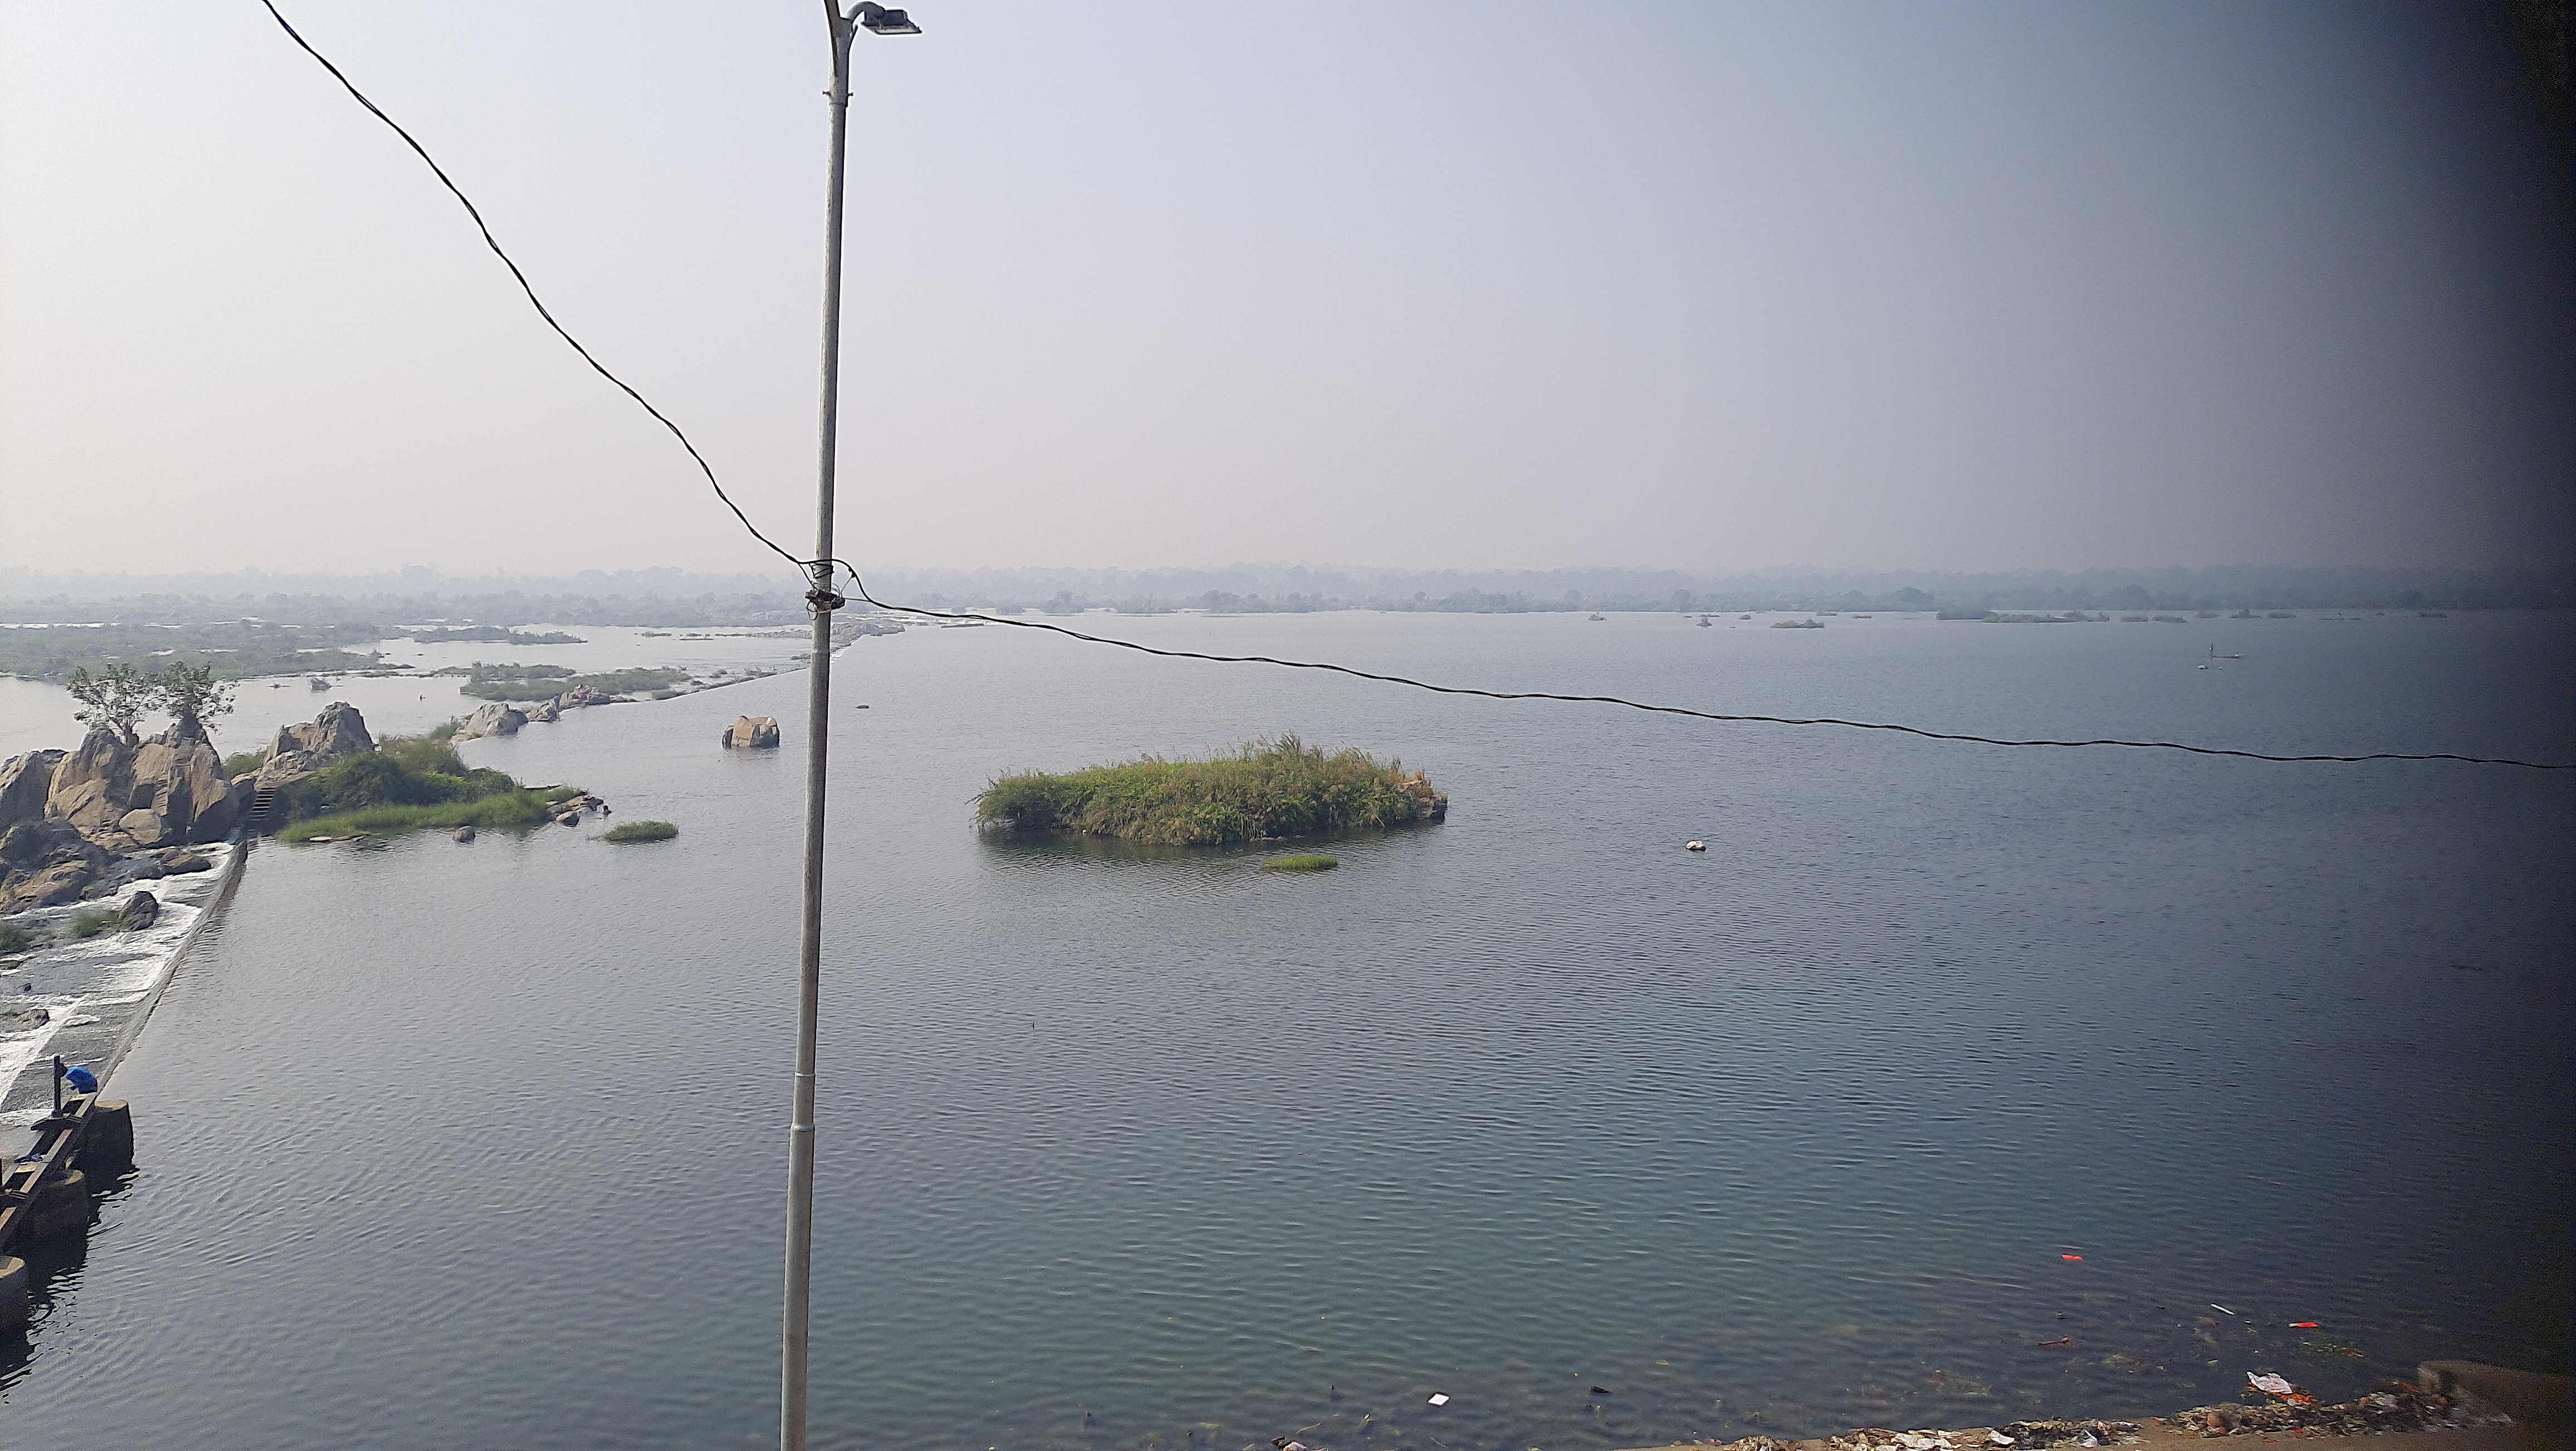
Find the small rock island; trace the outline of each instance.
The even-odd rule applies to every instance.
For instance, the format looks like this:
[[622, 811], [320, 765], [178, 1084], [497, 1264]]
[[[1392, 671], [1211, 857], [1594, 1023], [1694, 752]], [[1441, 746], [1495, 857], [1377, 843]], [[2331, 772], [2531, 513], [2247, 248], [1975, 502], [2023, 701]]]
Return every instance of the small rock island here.
[[1148, 755], [1138, 760], [1059, 774], [1031, 772], [1005, 774], [992, 781], [976, 802], [978, 824], [1002, 830], [1087, 834], [1162, 845], [1220, 845], [1371, 829], [1391, 829], [1444, 820], [1448, 800], [1418, 771], [1407, 774], [1396, 760], [1382, 763], [1358, 748], [1329, 754], [1290, 735], [1273, 742], [1257, 741], [1214, 759], [1174, 761]]

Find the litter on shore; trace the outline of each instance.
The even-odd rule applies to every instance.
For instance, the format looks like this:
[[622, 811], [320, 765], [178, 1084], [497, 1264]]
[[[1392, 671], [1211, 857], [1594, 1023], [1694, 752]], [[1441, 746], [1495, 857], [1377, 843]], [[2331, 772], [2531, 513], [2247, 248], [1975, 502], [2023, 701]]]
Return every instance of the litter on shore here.
[[2020, 1421], [1962, 1430], [1901, 1432], [1882, 1428], [1864, 1428], [1833, 1437], [1799, 1440], [1756, 1435], [1725, 1443], [1699, 1443], [1713, 1451], [1979, 1451], [2012, 1446], [2017, 1451], [2045, 1451], [2059, 1447], [2103, 1447], [2141, 1444], [2149, 1427], [2163, 1434], [2210, 1439], [2235, 1436], [2341, 1435], [2457, 1429], [2500, 1422], [2495, 1417], [2475, 1415], [2451, 1399], [2403, 1382], [2390, 1382], [2386, 1389], [2347, 1403], [2330, 1405], [2282, 1400], [2260, 1406], [2225, 1404], [2201, 1407], [2143, 1423], [2107, 1420]]

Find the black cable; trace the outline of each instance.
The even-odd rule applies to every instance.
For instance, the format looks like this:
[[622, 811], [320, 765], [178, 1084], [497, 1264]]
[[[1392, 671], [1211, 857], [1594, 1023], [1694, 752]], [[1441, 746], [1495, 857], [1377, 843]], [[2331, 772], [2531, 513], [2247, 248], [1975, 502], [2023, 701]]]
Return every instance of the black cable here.
[[260, 0], [282, 30], [349, 92], [363, 107], [394, 131], [426, 164], [472, 219], [488, 248], [504, 263], [542, 320], [596, 372], [627, 395], [672, 434], [695, 461], [717, 496], [758, 542], [803, 570], [811, 566], [764, 535], [724, 491], [713, 469], [682, 429], [634, 388], [602, 364], [589, 350], [560, 324], [537, 295], [525, 273], [496, 240], [477, 207], [416, 138], [365, 95], [330, 61], [300, 35], [270, 0]]
[[[2361, 755], [2278, 755], [2165, 741], [2093, 740], [2010, 740], [1885, 723], [1713, 712], [1644, 703], [1618, 697], [1544, 692], [1503, 692], [1441, 685], [1329, 663], [1163, 649], [1033, 621], [888, 604], [869, 595], [856, 567], [844, 560], [810, 561], [799, 558], [764, 535], [722, 488], [713, 469], [682, 429], [634, 388], [599, 362], [546, 308], [523, 271], [494, 238], [479, 210], [414, 136], [383, 111], [291, 26], [271, 0], [260, 0], [282, 30], [369, 111], [401, 137], [465, 209], [489, 249], [505, 264], [540, 317], [595, 371], [627, 395], [672, 434], [695, 461], [718, 498], [756, 540], [803, 571], [825, 561], [849, 571], [857, 597], [879, 608], [904, 613], [1046, 630], [1075, 639], [1163, 657], [1225, 663], [1258, 663], [1286, 668], [1324, 671], [1446, 694], [1501, 700], [1534, 700], [1605, 704], [1717, 722], [1839, 727], [1906, 734], [1926, 739], [2006, 746], [2117, 746], [2286, 763], [2355, 763], [2373, 761], [2447, 761], [2565, 771], [2576, 766], [2442, 753], [2417, 754], [2384, 752]], [[819, 610], [837, 609], [842, 599], [818, 588], [808, 592], [809, 606]]]
[[2375, 761], [2450, 761], [2472, 764], [2513, 766], [2546, 771], [2576, 769], [2572, 766], [2505, 758], [2484, 758], [2448, 753], [2379, 752], [2360, 755], [2280, 755], [2163, 741], [2104, 738], [2084, 740], [2004, 739], [1964, 733], [1944, 733], [1906, 725], [1822, 717], [1806, 718], [1712, 712], [1603, 695], [1577, 695], [1535, 691], [1507, 692], [1436, 684], [1408, 677], [1372, 672], [1338, 664], [1165, 649], [1119, 639], [1088, 634], [1057, 625], [994, 615], [960, 613], [884, 603], [868, 593], [855, 568], [838, 559], [831, 562], [851, 571], [855, 596], [883, 610], [1051, 631], [1077, 639], [1165, 657], [1227, 663], [1257, 663], [1296, 669], [1327, 671], [1444, 694], [1503, 700], [1538, 700], [1615, 705], [1637, 710], [1728, 723], [1761, 723], [1794, 726], [1834, 726], [1858, 730], [1900, 733], [1927, 739], [2016, 747], [2076, 747], [2099, 746], [2171, 750], [2194, 754], [2286, 763], [2357, 763]]

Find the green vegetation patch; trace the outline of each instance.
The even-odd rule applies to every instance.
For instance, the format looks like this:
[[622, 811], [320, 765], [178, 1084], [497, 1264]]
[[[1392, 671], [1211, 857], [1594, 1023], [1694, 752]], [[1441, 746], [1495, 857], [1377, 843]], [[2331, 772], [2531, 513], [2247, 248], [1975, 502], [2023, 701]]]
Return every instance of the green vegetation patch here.
[[120, 919], [116, 913], [94, 909], [82, 911], [73, 917], [67, 927], [70, 936], [76, 939], [88, 939], [113, 929], [117, 926]]
[[75, 668], [123, 663], [145, 670], [159, 670], [172, 660], [211, 667], [214, 679], [233, 680], [258, 676], [376, 668], [382, 661], [371, 648], [384, 634], [371, 624], [298, 626], [249, 621], [170, 626], [150, 624], [51, 624], [0, 630], [0, 672], [63, 683]]
[[561, 632], [524, 632], [497, 626], [474, 626], [455, 628], [425, 628], [411, 630], [408, 636], [419, 643], [468, 642], [501, 643], [525, 646], [542, 646], [586, 643], [584, 639]]
[[691, 677], [687, 670], [668, 668], [638, 668], [579, 675], [564, 666], [478, 663], [464, 667], [449, 667], [434, 673], [466, 676], [467, 683], [459, 687], [461, 694], [487, 700], [535, 700], [552, 698], [584, 687], [599, 695], [647, 694], [679, 685]]
[[544, 824], [550, 804], [583, 794], [569, 785], [531, 791], [500, 770], [467, 768], [446, 737], [387, 737], [374, 752], [347, 757], [286, 788], [281, 798], [288, 823], [278, 835], [295, 842], [319, 835], [382, 834], [427, 827], [517, 828]]
[[621, 844], [670, 840], [679, 834], [677, 826], [669, 822], [648, 820], [620, 824], [606, 832], [604, 838], [608, 842]]
[[552, 819], [551, 805], [581, 793], [575, 788], [554, 788], [546, 791], [520, 790], [473, 800], [421, 805], [381, 805], [333, 813], [291, 823], [278, 833], [283, 840], [298, 842], [319, 836], [389, 835], [415, 829], [471, 825], [480, 829], [513, 829], [540, 826]]
[[0, 955], [12, 955], [28, 951], [40, 945], [42, 940], [25, 925], [15, 921], [0, 919]]
[[1323, 854], [1298, 854], [1265, 860], [1261, 865], [1264, 870], [1286, 872], [1307, 872], [1336, 869], [1339, 865], [1338, 858]]
[[1292, 737], [1248, 744], [1230, 755], [1199, 761], [1170, 761], [1154, 756], [1062, 774], [1031, 772], [1007, 774], [992, 781], [977, 800], [978, 823], [1013, 830], [1068, 832], [1168, 845], [1216, 845], [1362, 829], [1388, 829], [1438, 817], [1447, 802], [1418, 771], [1408, 776], [1395, 761], [1382, 763], [1357, 748], [1329, 754]]

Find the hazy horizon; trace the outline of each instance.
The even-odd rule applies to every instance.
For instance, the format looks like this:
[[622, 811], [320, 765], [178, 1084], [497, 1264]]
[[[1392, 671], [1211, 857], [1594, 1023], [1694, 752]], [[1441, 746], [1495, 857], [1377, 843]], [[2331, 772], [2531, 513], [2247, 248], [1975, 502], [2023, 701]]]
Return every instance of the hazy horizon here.
[[[1170, 559], [1382, 559], [1387, 569], [1548, 570], [1587, 557], [1705, 573], [2205, 567], [2552, 567], [2575, 552], [2576, 288], [2563, 153], [2493, 13], [2296, 7], [1418, 6], [1371, 12], [1364, 30], [1306, 13], [922, 0], [923, 37], [858, 43], [839, 552], [878, 569], [1153, 568]], [[0, 568], [379, 572], [426, 558], [523, 573], [642, 558], [717, 575], [766, 566], [667, 436], [547, 334], [433, 177], [253, 8], [153, 4], [0, 10]], [[693, 432], [752, 516], [794, 551], [809, 543], [826, 45], [811, 4], [381, 8], [280, 0], [287, 16], [447, 164], [565, 322]]]

